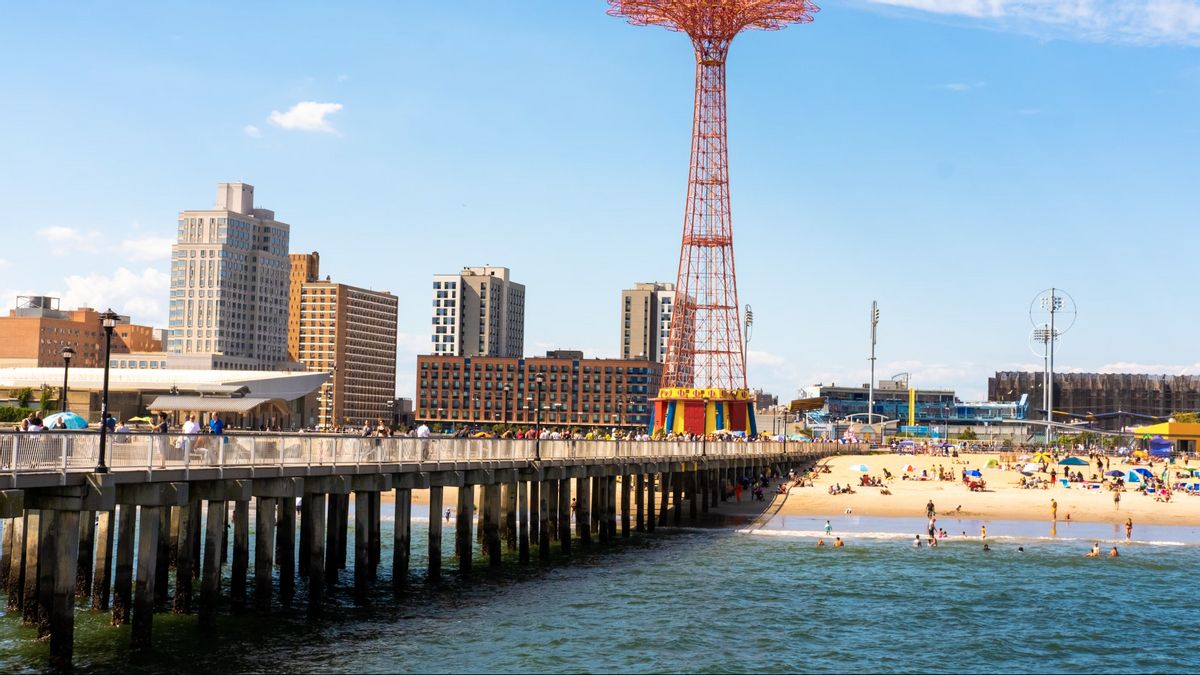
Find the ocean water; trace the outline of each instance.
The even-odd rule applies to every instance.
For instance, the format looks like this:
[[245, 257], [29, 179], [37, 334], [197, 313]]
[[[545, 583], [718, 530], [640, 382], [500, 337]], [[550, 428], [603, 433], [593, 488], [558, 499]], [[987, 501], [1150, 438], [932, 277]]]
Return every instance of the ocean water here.
[[[366, 601], [354, 600], [350, 568], [322, 607], [309, 610], [302, 581], [290, 608], [278, 604], [270, 614], [222, 614], [216, 633], [198, 630], [194, 616], [156, 616], [153, 653], [130, 652], [128, 627], [111, 628], [107, 615], [81, 611], [77, 620], [75, 665], [81, 672], [287, 672], [598, 672], [602, 671], [787, 672], [1199, 672], [1194, 626], [1200, 611], [1194, 573], [1200, 566], [1200, 538], [1188, 527], [1152, 532], [1155, 543], [1119, 543], [1121, 558], [1082, 558], [1096, 533], [1048, 539], [1033, 524], [989, 522], [990, 553], [984, 553], [977, 538], [954, 536], [936, 549], [910, 547], [910, 523], [892, 519], [829, 518], [848, 543], [846, 549], [815, 548], [824, 517], [783, 521], [753, 532], [728, 528], [667, 529], [620, 544], [592, 549], [546, 566], [519, 566], [512, 559], [496, 574], [482, 569], [469, 583], [456, 580], [449, 545], [444, 559], [447, 581], [428, 585], [419, 573], [398, 597], [390, 585], [390, 522], [384, 522], [384, 557], [379, 580]], [[47, 649], [12, 615], [0, 617], [0, 672], [45, 670]], [[414, 523], [414, 570], [424, 570], [424, 524]]]

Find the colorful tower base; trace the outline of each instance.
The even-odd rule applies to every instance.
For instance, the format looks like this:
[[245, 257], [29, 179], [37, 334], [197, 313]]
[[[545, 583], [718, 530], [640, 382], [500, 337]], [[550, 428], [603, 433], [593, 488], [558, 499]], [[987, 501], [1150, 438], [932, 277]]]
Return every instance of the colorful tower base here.
[[651, 399], [654, 407], [651, 430], [669, 433], [710, 434], [724, 431], [733, 433], [742, 432], [749, 436], [757, 435], [756, 421], [754, 414], [754, 401], [749, 390], [719, 389], [661, 388], [657, 398]]

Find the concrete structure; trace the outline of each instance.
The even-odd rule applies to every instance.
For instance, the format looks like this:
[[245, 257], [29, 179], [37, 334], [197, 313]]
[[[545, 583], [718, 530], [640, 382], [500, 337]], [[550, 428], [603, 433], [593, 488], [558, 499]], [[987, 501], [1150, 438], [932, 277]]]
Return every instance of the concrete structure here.
[[621, 310], [621, 357], [625, 359], [644, 359], [662, 363], [665, 358], [669, 333], [671, 313], [675, 295], [675, 285], [671, 283], [636, 283], [633, 288], [622, 291]]
[[169, 332], [166, 350], [173, 354], [203, 356], [218, 369], [273, 370], [287, 362], [288, 301], [290, 268], [288, 249], [290, 226], [275, 219], [274, 211], [254, 207], [254, 186], [242, 183], [218, 183], [216, 205], [212, 209], [180, 211], [177, 242], [172, 248]]
[[[1106, 430], [1115, 430], [1152, 421], [1164, 421], [1174, 412], [1200, 410], [1200, 376], [1180, 375], [1106, 373], [1054, 373], [1054, 421], [1067, 423], [1081, 421], [1091, 427]], [[1036, 403], [1044, 401], [1044, 374], [1040, 372], [1007, 372], [998, 372], [988, 380], [988, 396], [991, 401], [1015, 400], [1023, 396]], [[1047, 415], [1039, 404], [1033, 418], [1045, 420]]]
[[315, 412], [305, 423], [323, 429], [338, 427], [360, 427], [365, 423], [374, 427], [378, 420], [390, 420], [393, 416], [393, 401], [395, 397], [398, 299], [390, 293], [369, 290], [329, 281], [302, 282], [299, 294], [299, 310], [288, 331], [297, 335], [297, 357], [307, 370], [332, 374], [331, 379], [322, 385]]
[[[142, 370], [110, 370], [109, 409], [117, 419], [126, 420], [156, 412], [169, 412], [178, 423], [186, 413], [196, 414], [201, 421], [214, 411], [220, 413], [231, 427], [299, 429], [315, 407], [315, 392], [329, 377], [329, 373], [261, 372], [198, 370]], [[99, 416], [103, 372], [102, 368], [76, 368], [72, 365], [67, 408], [97, 423]], [[42, 368], [0, 368], [0, 400], [12, 399], [14, 391], [61, 385], [63, 368]]]
[[523, 354], [525, 286], [510, 280], [508, 267], [465, 267], [460, 274], [434, 276], [431, 340], [431, 353], [440, 356], [480, 356], [518, 358]]
[[[456, 427], [510, 423], [528, 427], [538, 423], [537, 408], [541, 405], [541, 426], [583, 428], [592, 427], [646, 429], [650, 422], [649, 398], [658, 391], [662, 370], [660, 364], [646, 360], [583, 359], [581, 352], [560, 352], [569, 358], [541, 357], [511, 358], [419, 356], [417, 362], [417, 419]], [[538, 375], [543, 379], [539, 394]]]
[[[43, 434], [0, 434], [0, 456], [16, 459], [0, 476], [0, 518], [3, 531], [0, 582], [14, 608], [49, 638], [50, 670], [69, 670], [73, 655], [77, 584], [81, 571], [94, 570], [90, 591], [94, 610], [112, 609], [114, 625], [129, 622], [133, 649], [151, 649], [155, 611], [195, 614], [198, 625], [216, 630], [228, 557], [228, 603], [236, 613], [252, 599], [258, 612], [270, 613], [276, 592], [286, 606], [293, 600], [297, 577], [306, 578], [309, 606], [323, 612], [326, 586], [339, 582], [339, 571], [353, 564], [353, 594], [365, 602], [383, 564], [381, 501], [385, 491], [395, 500], [390, 577], [397, 599], [410, 580], [413, 490], [428, 490], [427, 580], [442, 576], [443, 490], [456, 487], [455, 551], [459, 575], [469, 579], [476, 562], [499, 568], [505, 539], [521, 564], [550, 560], [554, 540], [562, 553], [613, 543], [661, 526], [698, 523], [701, 514], [719, 508], [726, 487], [739, 476], [807, 469], [823, 456], [864, 451], [857, 445], [718, 442], [511, 441], [488, 439], [359, 438], [322, 435], [230, 434], [221, 439], [127, 434], [128, 455], [112, 455], [108, 473], [93, 473], [98, 457], [95, 433], [58, 432]], [[249, 516], [251, 499], [255, 507], [255, 551], [251, 573]], [[477, 546], [473, 521], [477, 502], [482, 536]], [[349, 510], [351, 493], [355, 512], [351, 547]]]
[[301, 293], [303, 284], [319, 281], [319, 252], [297, 254], [293, 253], [289, 255], [290, 270], [288, 314], [288, 350], [289, 358], [294, 361], [299, 361], [299, 323], [296, 319], [300, 313]]
[[[76, 351], [71, 364], [81, 367], [99, 367], [102, 363], [105, 338], [98, 311], [92, 308], [84, 307], [73, 310], [60, 310], [58, 298], [42, 296], [21, 296], [7, 317], [0, 317], [0, 367], [49, 367], [63, 365], [62, 349], [69, 346]], [[131, 324], [128, 316], [118, 318], [111, 343], [111, 352], [117, 354], [135, 351], [154, 351], [162, 348], [152, 327]]]

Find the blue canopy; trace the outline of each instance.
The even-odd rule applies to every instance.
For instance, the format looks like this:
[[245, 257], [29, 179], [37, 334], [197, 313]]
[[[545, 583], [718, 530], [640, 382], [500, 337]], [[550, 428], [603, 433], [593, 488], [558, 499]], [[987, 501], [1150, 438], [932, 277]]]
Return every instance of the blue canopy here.
[[1074, 466], [1088, 466], [1089, 462], [1081, 458], [1071, 456], [1073, 457], [1068, 457], [1058, 462], [1059, 465]]
[[1142, 476], [1149, 478], [1153, 478], [1153, 473], [1149, 469], [1142, 467], [1136, 467], [1130, 472], [1142, 475]]
[[966, 473], [967, 476], [977, 477], [981, 477], [982, 473], [978, 470], [971, 469], [973, 470], [968, 470]]
[[1164, 439], [1160, 436], [1155, 436], [1149, 440], [1149, 452], [1151, 456], [1158, 457], [1170, 457], [1172, 448], [1172, 442]]

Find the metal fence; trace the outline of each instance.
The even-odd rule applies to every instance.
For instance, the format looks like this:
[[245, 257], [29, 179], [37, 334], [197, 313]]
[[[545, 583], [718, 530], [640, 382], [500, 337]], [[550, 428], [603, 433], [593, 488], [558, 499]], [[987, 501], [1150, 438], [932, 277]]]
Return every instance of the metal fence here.
[[[106, 463], [113, 471], [194, 468], [323, 466], [447, 462], [562, 460], [586, 460], [691, 457], [731, 458], [773, 455], [786, 453], [799, 457], [864, 452], [866, 445], [817, 442], [538, 440], [479, 438], [364, 437], [317, 434], [160, 434], [116, 432], [108, 434]], [[99, 433], [57, 431], [49, 432], [0, 434], [0, 473], [50, 473], [93, 470], [99, 458]]]

